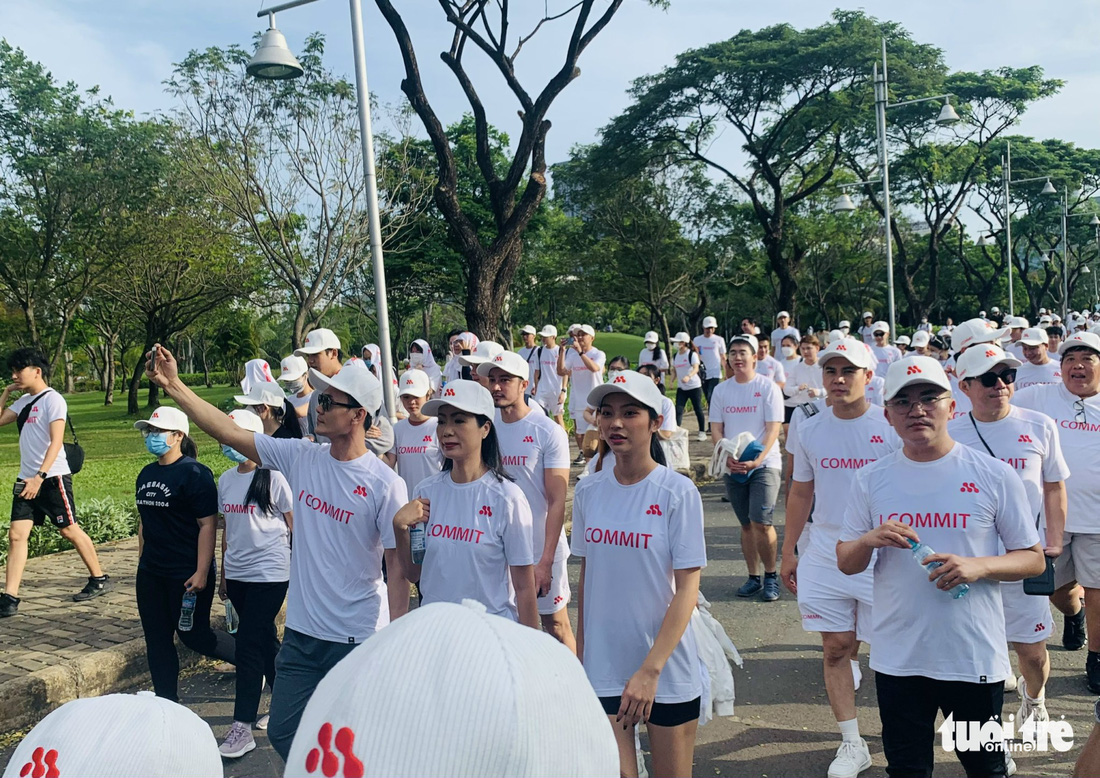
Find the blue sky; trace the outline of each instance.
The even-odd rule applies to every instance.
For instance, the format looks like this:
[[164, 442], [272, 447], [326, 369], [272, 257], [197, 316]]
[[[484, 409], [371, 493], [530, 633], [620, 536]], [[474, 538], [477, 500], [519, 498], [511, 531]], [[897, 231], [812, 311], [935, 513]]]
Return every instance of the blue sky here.
[[[255, 0], [3, 0], [0, 4], [0, 35], [46, 65], [60, 80], [72, 80], [85, 87], [97, 85], [120, 106], [142, 113], [171, 109], [172, 103], [160, 84], [189, 49], [234, 43], [249, 45], [253, 33], [266, 25], [254, 15], [263, 5]], [[1048, 75], [1068, 81], [1063, 93], [1035, 106], [1024, 118], [1017, 132], [1040, 137], [1060, 137], [1083, 146], [1100, 147], [1100, 124], [1097, 120], [1100, 73], [1094, 42], [1100, 38], [1100, 3], [1074, 0], [1039, 5], [1021, 0], [926, 0], [917, 4], [868, 0], [859, 6], [876, 17], [902, 22], [918, 40], [943, 48], [950, 68], [967, 70], [1040, 64]], [[837, 3], [814, 0], [773, 0], [764, 3], [739, 0], [673, 0], [669, 12], [654, 10], [641, 0], [627, 0], [618, 16], [580, 60], [581, 74], [552, 108], [547, 160], [561, 161], [574, 143], [592, 141], [598, 129], [627, 104], [626, 90], [634, 77], [658, 70], [682, 50], [730, 36], [742, 28], [756, 28], [784, 21], [803, 28], [823, 23]], [[396, 0], [397, 7], [416, 11], [406, 15], [424, 69], [428, 93], [445, 122], [458, 119], [465, 107], [453, 80], [437, 58], [448, 39], [434, 0]], [[295, 50], [308, 32], [319, 30], [328, 36], [327, 62], [337, 72], [352, 73], [348, 4], [339, 0], [321, 0], [315, 4], [279, 14], [278, 24]], [[401, 64], [393, 37], [370, 0], [363, 0], [368, 48], [368, 70], [371, 89], [384, 104], [400, 101]], [[514, 134], [517, 106], [493, 72], [477, 71], [493, 123]], [[520, 58], [521, 76], [544, 77], [561, 55], [549, 39], [542, 48], [530, 47]], [[566, 5], [562, 0], [519, 0], [512, 5], [536, 11]]]

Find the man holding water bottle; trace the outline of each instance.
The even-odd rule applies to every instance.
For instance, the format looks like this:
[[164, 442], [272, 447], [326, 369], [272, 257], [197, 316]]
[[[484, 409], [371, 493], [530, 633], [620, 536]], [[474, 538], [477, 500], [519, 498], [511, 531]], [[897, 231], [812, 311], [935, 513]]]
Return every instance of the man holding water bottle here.
[[[887, 419], [901, 439], [904, 447], [857, 471], [837, 549], [838, 567], [849, 576], [865, 571], [876, 548], [879, 552], [874, 568], [873, 637], [869, 664], [875, 672], [884, 750], [890, 774], [932, 775], [937, 714], [941, 709], [955, 721], [983, 723], [1001, 716], [1005, 679], [1011, 674], [999, 583], [1039, 575], [1046, 567], [1024, 486], [1008, 464], [955, 442], [947, 429], [955, 407], [948, 378], [936, 359], [916, 357], [889, 365], [884, 392]], [[1002, 750], [955, 751], [968, 775], [1004, 776], [1009, 765]], [[930, 548], [934, 552], [919, 563], [913, 556]]]

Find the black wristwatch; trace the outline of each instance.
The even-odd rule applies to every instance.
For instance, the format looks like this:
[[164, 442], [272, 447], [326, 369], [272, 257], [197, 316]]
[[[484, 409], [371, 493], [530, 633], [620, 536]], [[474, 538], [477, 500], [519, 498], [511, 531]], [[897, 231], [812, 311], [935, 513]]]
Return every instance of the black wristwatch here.
[[44, 471], [39, 471], [36, 475], [42, 479], [45, 480], [47, 477], [47, 473]]

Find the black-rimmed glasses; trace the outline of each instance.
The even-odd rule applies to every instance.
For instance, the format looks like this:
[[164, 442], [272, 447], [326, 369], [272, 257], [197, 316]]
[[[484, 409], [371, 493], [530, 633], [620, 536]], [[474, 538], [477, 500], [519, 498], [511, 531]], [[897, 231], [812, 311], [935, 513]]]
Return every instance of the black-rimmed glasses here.
[[893, 409], [902, 413], [909, 413], [915, 408], [919, 408], [923, 411], [930, 410], [934, 405], [943, 400], [950, 399], [950, 395], [942, 395], [938, 396], [925, 396], [911, 402], [908, 398], [899, 398], [885, 402], [885, 406]]

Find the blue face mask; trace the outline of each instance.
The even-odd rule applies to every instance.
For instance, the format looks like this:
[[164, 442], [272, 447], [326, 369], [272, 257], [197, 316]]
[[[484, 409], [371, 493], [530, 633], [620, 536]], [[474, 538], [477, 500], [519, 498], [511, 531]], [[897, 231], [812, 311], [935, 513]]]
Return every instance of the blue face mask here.
[[243, 463], [247, 461], [247, 457], [238, 452], [226, 444], [221, 444], [221, 450], [224, 456], [233, 462], [239, 464]]
[[152, 433], [145, 436], [145, 447], [151, 454], [157, 457], [162, 456], [170, 451], [171, 447], [167, 441], [169, 433], [165, 432]]

